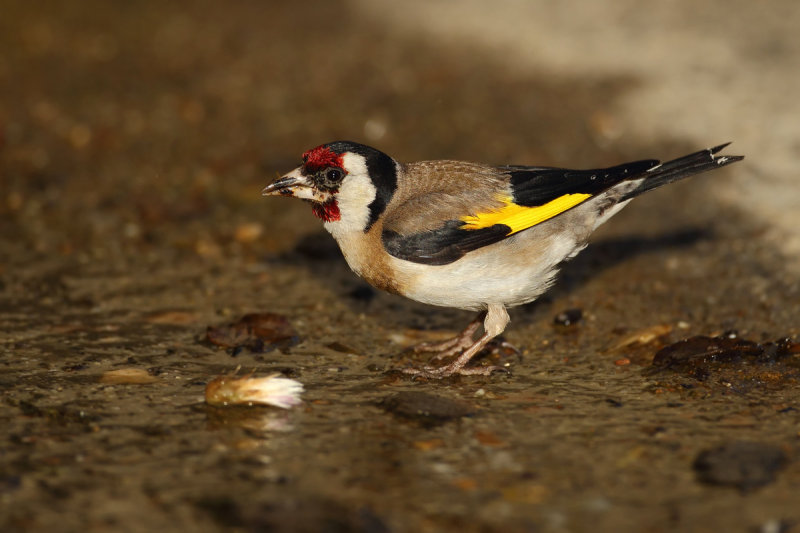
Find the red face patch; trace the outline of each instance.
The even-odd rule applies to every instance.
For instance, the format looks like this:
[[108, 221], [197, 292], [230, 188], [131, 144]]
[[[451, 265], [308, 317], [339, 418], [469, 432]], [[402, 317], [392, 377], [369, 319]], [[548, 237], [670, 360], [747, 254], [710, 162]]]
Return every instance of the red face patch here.
[[324, 203], [313, 203], [312, 208], [314, 215], [326, 222], [331, 222], [340, 220], [341, 217], [340, 210], [336, 201], [332, 199]]
[[304, 167], [308, 172], [313, 173], [322, 169], [330, 167], [334, 167], [343, 168], [342, 155], [334, 152], [329, 148], [323, 145], [307, 151], [302, 155]]

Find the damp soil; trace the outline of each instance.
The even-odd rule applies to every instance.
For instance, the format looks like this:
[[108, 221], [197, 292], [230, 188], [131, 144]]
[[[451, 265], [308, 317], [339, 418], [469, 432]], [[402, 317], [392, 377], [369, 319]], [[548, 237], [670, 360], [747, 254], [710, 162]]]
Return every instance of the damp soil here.
[[[786, 531], [800, 521], [798, 502], [800, 403], [797, 380], [800, 291], [780, 255], [760, 238], [764, 231], [714, 194], [740, 166], [683, 182], [638, 199], [599, 232], [591, 247], [565, 266], [557, 286], [537, 302], [513, 310], [504, 339], [518, 348], [476, 362], [506, 366], [510, 372], [438, 381], [408, 378], [392, 370], [426, 361], [403, 351], [405, 346], [455, 333], [473, 318], [466, 312], [429, 307], [374, 291], [352, 274], [305, 204], [258, 195], [264, 185], [296, 164], [301, 151], [325, 141], [347, 137], [379, 146], [399, 159], [451, 158], [591, 167], [642, 157], [675, 156], [699, 148], [673, 138], [648, 146], [604, 142], [604, 125], [637, 79], [519, 74], [507, 60], [480, 50], [393, 33], [337, 2], [313, 3], [306, 9], [271, 2], [6, 3], [0, 21], [0, 224], [0, 531], [767, 531]], [[206, 383], [237, 370], [257, 375], [282, 374], [304, 384], [303, 405], [289, 410], [258, 406], [210, 407], [203, 402]], [[726, 357], [709, 357], [714, 349], [734, 332]]]

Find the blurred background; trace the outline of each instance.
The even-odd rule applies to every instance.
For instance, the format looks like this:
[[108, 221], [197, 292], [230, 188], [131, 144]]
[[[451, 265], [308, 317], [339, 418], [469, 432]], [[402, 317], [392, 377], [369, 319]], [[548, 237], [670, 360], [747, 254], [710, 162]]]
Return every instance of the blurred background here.
[[[798, 457], [797, 362], [781, 366], [767, 356], [721, 375], [714, 366], [651, 376], [654, 352], [686, 337], [735, 331], [753, 343], [800, 335], [800, 177], [796, 166], [800, 155], [800, 3], [795, 0], [675, 0], [637, 1], [461, 0], [192, 1], [0, 0], [0, 424], [4, 429], [0, 459], [0, 528], [4, 531], [446, 531], [785, 531], [798, 522], [797, 493], [800, 465], [772, 462], [762, 478], [729, 483], [743, 491], [700, 483], [693, 472], [693, 458], [725, 441], [767, 441], [768, 457]], [[645, 194], [600, 230], [594, 244], [566, 266], [558, 284], [536, 303], [513, 310], [507, 339], [523, 351], [511, 364], [513, 374], [447, 383], [413, 382], [384, 372], [408, 362], [398, 355], [405, 345], [453, 333], [471, 317], [464, 312], [425, 306], [373, 291], [350, 273], [332, 241], [304, 203], [260, 196], [261, 188], [299, 163], [302, 151], [339, 138], [368, 143], [402, 161], [453, 158], [495, 163], [595, 168], [634, 159], [670, 158], [733, 140], [728, 153], [746, 155], [744, 162]], [[202, 405], [205, 383], [238, 367], [262, 374], [279, 371], [306, 384], [305, 404], [287, 414], [268, 410], [212, 411]], [[247, 312], [279, 312], [296, 330], [300, 344], [284, 350], [226, 350], [206, 342], [205, 328], [231, 322]], [[410, 421], [383, 408], [389, 395], [410, 390], [467, 403], [455, 416], [445, 400], [442, 419]], [[110, 383], [103, 378], [114, 369], [134, 369], [146, 378], [140, 383]], [[556, 322], [564, 309], [583, 319], [568, 328]]]
[[303, 150], [334, 139], [352, 139], [378, 147], [398, 159], [460, 158], [487, 162], [595, 167], [629, 158], [662, 158], [732, 140], [731, 153], [745, 153], [749, 159], [711, 192], [768, 225], [775, 243], [790, 254], [798, 253], [798, 111], [800, 40], [795, 37], [800, 8], [795, 2], [586, 2], [408, 2], [237, 2], [223, 6], [211, 2], [29, 3], [3, 0], [0, 21], [0, 153], [4, 228], [6, 257], [28, 258], [33, 251], [97, 254], [131, 246], [140, 251], [164, 244], [185, 246], [206, 254], [221, 253], [241, 240], [274, 249], [285, 230], [303, 233], [317, 227], [303, 206], [260, 199], [259, 188], [295, 164]]

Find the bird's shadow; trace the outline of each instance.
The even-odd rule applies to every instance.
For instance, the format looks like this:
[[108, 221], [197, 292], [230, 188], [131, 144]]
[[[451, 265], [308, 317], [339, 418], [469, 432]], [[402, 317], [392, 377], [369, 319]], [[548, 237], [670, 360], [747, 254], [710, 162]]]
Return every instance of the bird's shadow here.
[[588, 281], [603, 271], [642, 255], [691, 247], [702, 241], [711, 239], [714, 233], [710, 228], [689, 227], [656, 236], [629, 236], [609, 238], [594, 242], [574, 258], [563, 264], [555, 284], [547, 293], [553, 299], [565, 296], [578, 290]]
[[327, 232], [319, 231], [300, 237], [294, 247], [278, 254], [270, 254], [264, 258], [266, 262], [307, 272], [310, 276], [326, 280], [326, 285], [332, 291], [344, 297], [352, 292], [364, 295], [361, 299], [371, 301], [376, 292], [350, 270], [334, 239]]

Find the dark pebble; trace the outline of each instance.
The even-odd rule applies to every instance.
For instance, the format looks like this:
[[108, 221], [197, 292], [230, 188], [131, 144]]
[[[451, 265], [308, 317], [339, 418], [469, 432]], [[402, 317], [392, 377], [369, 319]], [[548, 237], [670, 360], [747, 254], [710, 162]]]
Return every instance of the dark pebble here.
[[384, 409], [400, 417], [417, 421], [427, 426], [439, 425], [447, 421], [476, 414], [476, 408], [470, 404], [461, 400], [456, 400], [424, 392], [412, 391], [403, 391], [390, 396], [383, 399], [380, 404]]
[[576, 324], [582, 320], [582, 310], [575, 308], [563, 311], [557, 315], [554, 319], [554, 323], [558, 325], [564, 326], [568, 326]]
[[747, 441], [732, 441], [710, 450], [702, 451], [694, 461], [693, 466], [700, 482], [712, 485], [730, 486], [735, 487], [744, 492], [766, 485], [774, 481], [776, 473], [786, 466], [787, 460], [785, 453], [779, 448], [772, 445]]
[[717, 337], [697, 336], [682, 340], [663, 348], [655, 354], [652, 365], [656, 367], [673, 369], [677, 370], [715, 363], [730, 363], [753, 362], [761, 364], [769, 364], [791, 358], [795, 354], [800, 353], [800, 343], [796, 343], [789, 339], [782, 339], [772, 342], [762, 344], [740, 338], [734, 334], [728, 333]]
[[285, 348], [298, 342], [297, 334], [286, 317], [273, 313], [259, 313], [247, 314], [237, 321], [227, 325], [215, 327], [209, 326], [206, 332], [206, 340], [213, 344], [232, 349], [232, 355], [236, 356], [245, 348], [252, 352], [260, 353], [277, 348]]

